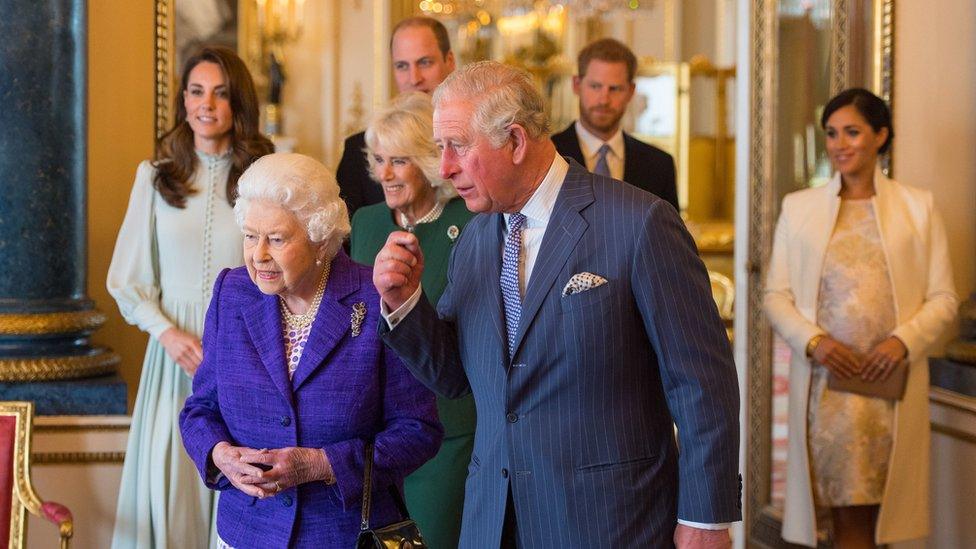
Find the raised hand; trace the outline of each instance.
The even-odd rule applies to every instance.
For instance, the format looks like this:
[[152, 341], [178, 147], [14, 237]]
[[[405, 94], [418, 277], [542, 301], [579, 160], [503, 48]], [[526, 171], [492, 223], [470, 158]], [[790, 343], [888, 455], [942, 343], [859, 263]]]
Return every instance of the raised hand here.
[[390, 234], [384, 246], [377, 255], [374, 262], [373, 281], [376, 288], [389, 311], [395, 311], [414, 294], [419, 286], [424, 266], [423, 256], [418, 240], [413, 234], [401, 231], [397, 231]]
[[823, 365], [832, 373], [843, 379], [847, 379], [861, 372], [862, 367], [861, 362], [855, 354], [848, 347], [829, 336], [827, 336], [820, 341], [813, 353], [813, 359], [818, 363]]
[[201, 341], [193, 335], [176, 327], [172, 327], [164, 331], [159, 337], [159, 341], [170, 358], [180, 366], [188, 375], [193, 376], [203, 360], [203, 353]]

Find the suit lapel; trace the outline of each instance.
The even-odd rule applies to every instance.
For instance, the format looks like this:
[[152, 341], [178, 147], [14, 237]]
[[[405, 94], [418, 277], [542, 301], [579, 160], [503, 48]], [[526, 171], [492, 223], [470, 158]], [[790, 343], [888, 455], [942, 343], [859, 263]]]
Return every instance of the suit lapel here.
[[579, 138], [575, 129], [575, 124], [571, 123], [563, 132], [553, 137], [553, 140], [556, 144], [561, 155], [571, 157], [579, 163], [585, 166], [585, 162], [579, 142]]
[[296, 392], [308, 378], [323, 365], [325, 359], [338, 345], [351, 326], [352, 307], [342, 303], [342, 299], [359, 289], [358, 273], [348, 256], [340, 249], [333, 260], [329, 278], [324, 295], [311, 328], [310, 333], [291, 384]]
[[570, 162], [570, 168], [558, 196], [530, 277], [523, 302], [519, 326], [511, 356], [515, 356], [528, 330], [566, 261], [589, 225], [579, 212], [594, 201], [591, 180], [592, 176], [576, 163]]
[[487, 224], [488, 232], [485, 239], [479, 239], [480, 245], [480, 256], [477, 265], [486, 265], [484, 279], [482, 286], [488, 288], [487, 297], [489, 301], [485, 308], [490, 314], [499, 342], [505, 342], [507, 338], [502, 314], [503, 306], [500, 284], [501, 265], [503, 242], [504, 219], [502, 214], [494, 214]]
[[624, 133], [624, 168], [623, 181], [648, 191], [651, 190], [641, 186], [645, 178], [641, 176], [642, 172], [645, 176], [651, 171], [646, 166], [641, 165], [642, 156], [637, 152], [634, 138]]
[[287, 373], [282, 332], [281, 317], [277, 296], [261, 294], [260, 298], [243, 307], [244, 320], [253, 343], [270, 377], [282, 396], [289, 405], [293, 403], [291, 386]]

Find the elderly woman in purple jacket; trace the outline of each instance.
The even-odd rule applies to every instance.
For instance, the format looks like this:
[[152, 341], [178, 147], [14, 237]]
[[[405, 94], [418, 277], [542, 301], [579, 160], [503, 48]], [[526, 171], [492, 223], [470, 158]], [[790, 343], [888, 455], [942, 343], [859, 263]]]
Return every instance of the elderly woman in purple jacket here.
[[348, 216], [332, 174], [316, 160], [298, 154], [272, 154], [259, 159], [240, 177], [235, 213], [243, 231], [245, 267], [223, 271], [217, 278], [206, 319], [203, 342], [204, 357], [179, 420], [185, 445], [208, 487], [221, 491], [216, 522], [221, 547], [353, 547], [359, 530], [365, 449], [368, 441], [375, 441], [372, 517], [374, 527], [401, 520], [389, 486], [400, 488], [404, 477], [436, 454], [444, 432], [437, 418], [434, 396], [415, 380], [378, 338], [379, 304], [369, 268], [352, 262], [340, 247], [349, 230]]

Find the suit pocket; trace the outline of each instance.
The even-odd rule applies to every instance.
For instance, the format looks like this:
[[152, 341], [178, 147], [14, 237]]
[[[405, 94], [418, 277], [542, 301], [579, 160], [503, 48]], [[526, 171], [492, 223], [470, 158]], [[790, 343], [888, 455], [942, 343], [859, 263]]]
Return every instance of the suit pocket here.
[[607, 299], [611, 294], [610, 286], [612, 282], [608, 282], [600, 286], [578, 293], [565, 296], [560, 296], [560, 306], [562, 312], [568, 312], [591, 306], [599, 303]]
[[588, 464], [579, 466], [575, 469], [579, 473], [594, 473], [607, 472], [633, 468], [639, 468], [656, 462], [658, 459], [658, 455], [650, 455], [618, 461]]

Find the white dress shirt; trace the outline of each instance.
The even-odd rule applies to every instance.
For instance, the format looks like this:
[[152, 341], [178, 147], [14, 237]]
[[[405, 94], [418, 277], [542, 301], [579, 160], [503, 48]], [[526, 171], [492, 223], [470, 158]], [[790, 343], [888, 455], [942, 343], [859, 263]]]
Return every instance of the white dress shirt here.
[[[545, 176], [536, 190], [520, 211], [526, 218], [522, 236], [522, 248], [520, 252], [519, 277], [520, 292], [524, 297], [540, 247], [560, 190], [570, 165], [561, 156], [557, 154]], [[390, 313], [381, 299], [381, 313], [391, 330], [412, 310], [419, 300], [422, 291], [420, 286], [408, 300], [395, 311]], [[679, 523], [696, 528], [712, 530], [722, 530], [730, 528], [730, 524], [708, 524], [691, 522], [678, 519]], [[503, 242], [507, 236], [510, 214], [504, 214], [506, 228]], [[622, 151], [622, 138], [619, 132], [620, 146]], [[503, 253], [503, 249], [499, 249], [499, 258]]]
[[593, 172], [595, 168], [601, 146], [607, 144], [610, 148], [606, 156], [611, 177], [623, 181], [625, 165], [624, 149], [625, 150], [622, 130], [618, 128], [617, 132], [608, 140], [604, 141], [590, 132], [577, 120], [574, 125], [587, 170]]

